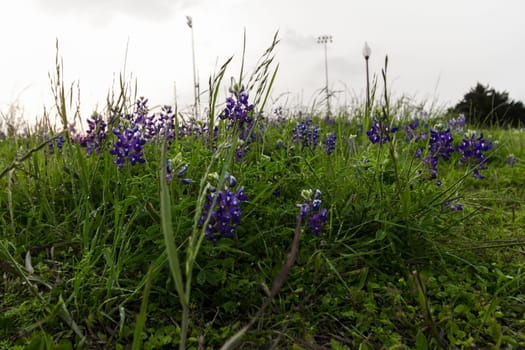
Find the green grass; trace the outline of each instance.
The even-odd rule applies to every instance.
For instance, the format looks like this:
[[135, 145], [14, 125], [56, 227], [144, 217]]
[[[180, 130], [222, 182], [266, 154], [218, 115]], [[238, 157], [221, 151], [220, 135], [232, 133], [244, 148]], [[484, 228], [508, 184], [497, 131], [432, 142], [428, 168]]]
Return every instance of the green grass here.
[[[321, 146], [313, 148], [293, 142], [293, 130], [300, 117], [288, 116], [282, 123], [258, 117], [276, 72], [271, 70], [271, 49], [251, 82], [250, 100], [259, 101], [252, 114], [264, 127], [264, 136], [251, 143], [242, 161], [234, 158], [240, 132], [218, 117], [222, 107], [210, 118], [219, 130], [215, 140], [212, 132], [182, 137], [169, 144], [149, 142], [144, 146], [145, 163], [117, 168], [107, 143], [99, 154], [87, 155], [84, 147], [66, 140], [63, 149], [50, 154], [45, 134], [11, 135], [0, 141], [0, 237], [0, 348], [15, 349], [170, 349], [174, 348], [209, 349], [238, 347], [291, 349], [525, 348], [525, 214], [522, 201], [525, 196], [525, 132], [512, 130], [483, 130], [499, 145], [485, 154], [490, 158], [482, 180], [471, 177], [471, 170], [459, 164], [459, 154], [439, 163], [438, 174], [441, 186], [428, 179], [427, 169], [414, 154], [422, 144], [404, 142], [401, 130], [385, 145], [371, 144], [366, 134], [372, 120], [358, 109], [328, 121], [312, 116], [313, 124], [320, 126], [320, 138], [333, 131], [338, 136], [334, 153], [328, 156]], [[205, 239], [205, 229], [198, 224], [206, 200], [208, 183], [223, 189], [225, 172], [233, 174], [249, 198], [241, 204], [242, 218], [232, 239], [220, 239], [216, 245]], [[320, 236], [313, 235], [306, 222], [297, 219], [302, 189], [319, 189], [329, 217]], [[390, 120], [416, 112], [402, 103], [391, 108], [387, 100], [373, 109]], [[186, 186], [175, 176], [171, 182], [165, 181], [165, 158], [176, 167], [188, 163], [187, 177], [195, 181]], [[456, 200], [464, 206], [462, 211], [449, 211], [442, 203]], [[224, 74], [223, 70], [211, 83], [213, 98]], [[447, 115], [428, 116], [429, 125], [446, 121]], [[505, 163], [510, 152], [518, 159], [512, 168]], [[460, 132], [454, 134], [456, 146], [463, 136]]]
[[[399, 193], [389, 153], [358, 136], [356, 152], [350, 152], [345, 142], [338, 142], [335, 153], [327, 156], [321, 148], [302, 149], [290, 141], [293, 118], [283, 126], [266, 125], [264, 145], [254, 145], [244, 161], [231, 163], [229, 170], [245, 188], [250, 200], [242, 206], [243, 218], [233, 239], [223, 239], [215, 246], [205, 239], [195, 259], [194, 275], [189, 302], [188, 348], [217, 348], [255, 316], [289, 251], [302, 188], [319, 188], [330, 214], [322, 236], [316, 237], [304, 229], [297, 258], [283, 287], [264, 314], [241, 340], [244, 347], [313, 348], [314, 344], [335, 347], [391, 348], [438, 347], [523, 347], [523, 336], [525, 305], [523, 259], [525, 219], [521, 201], [523, 197], [523, 133], [495, 129], [492, 134], [501, 144], [490, 153], [491, 160], [484, 180], [464, 176], [465, 170], [449, 162], [442, 170], [443, 189], [421, 178]], [[146, 148], [147, 163], [118, 169], [107, 152], [89, 157], [79, 145], [66, 144], [61, 152], [50, 155], [46, 148], [38, 149], [2, 177], [1, 215], [2, 235], [2, 294], [0, 326], [2, 347], [85, 348], [129, 348], [133, 342], [141, 341], [144, 348], [171, 348], [180, 343], [182, 309], [165, 253], [164, 239], [170, 239], [185, 262], [200, 191], [198, 181], [186, 186], [174, 180], [167, 190], [173, 232], [171, 237], [162, 235], [159, 170], [161, 147], [153, 144]], [[196, 179], [205, 174], [214, 153], [207, 144], [186, 137], [168, 151], [190, 165], [188, 175]], [[2, 167], [8, 167], [27, 142], [29, 152], [42, 142], [35, 135], [26, 140], [2, 140]], [[413, 178], [421, 166], [409, 156], [408, 146], [398, 142], [398, 166], [403, 182]], [[323, 132], [334, 129], [340, 141], [357, 132], [355, 124], [336, 118], [335, 124], [326, 125], [318, 119]], [[465, 209], [461, 212], [442, 211], [442, 198], [449, 196], [446, 185], [459, 194]], [[31, 251], [33, 274], [24, 269], [25, 252]], [[506, 154], [514, 153], [519, 161], [513, 168], [505, 165]], [[284, 148], [275, 148], [276, 140], [287, 140]], [[221, 171], [221, 160], [210, 170]]]

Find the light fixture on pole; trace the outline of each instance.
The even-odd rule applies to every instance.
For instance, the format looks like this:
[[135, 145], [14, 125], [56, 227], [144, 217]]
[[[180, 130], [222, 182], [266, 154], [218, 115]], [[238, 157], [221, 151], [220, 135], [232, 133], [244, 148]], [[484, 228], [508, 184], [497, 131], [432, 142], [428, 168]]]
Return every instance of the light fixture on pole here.
[[197, 79], [196, 69], [195, 56], [195, 48], [194, 41], [193, 24], [192, 17], [190, 16], [186, 16], [187, 22], [187, 24], [191, 31], [192, 49], [193, 72], [194, 90], [194, 115], [196, 119], [199, 114], [200, 98], [200, 94], [199, 83]]
[[367, 91], [366, 110], [368, 112], [370, 108], [370, 94], [369, 75], [369, 67], [368, 62], [369, 58], [371, 55], [371, 49], [368, 45], [367, 42], [365, 42], [362, 53], [365, 59], [366, 63], [366, 87]]
[[317, 43], [322, 44], [324, 45], [325, 61], [325, 77], [326, 81], [325, 88], [326, 93], [327, 113], [327, 118], [329, 118], [331, 113], [330, 110], [330, 96], [328, 78], [328, 74], [327, 53], [327, 44], [333, 42], [332, 37], [331, 35], [322, 35], [317, 38]]

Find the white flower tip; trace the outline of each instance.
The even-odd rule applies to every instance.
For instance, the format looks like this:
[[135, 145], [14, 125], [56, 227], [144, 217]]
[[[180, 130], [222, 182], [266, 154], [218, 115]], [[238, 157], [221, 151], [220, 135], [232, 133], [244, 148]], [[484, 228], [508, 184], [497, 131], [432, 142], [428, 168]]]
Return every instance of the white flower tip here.
[[310, 200], [312, 196], [312, 192], [314, 192], [310, 189], [303, 189], [301, 192], [301, 196], [307, 201], [309, 201]]
[[368, 59], [371, 55], [371, 49], [368, 44], [369, 43], [365, 42], [362, 53], [365, 59]]

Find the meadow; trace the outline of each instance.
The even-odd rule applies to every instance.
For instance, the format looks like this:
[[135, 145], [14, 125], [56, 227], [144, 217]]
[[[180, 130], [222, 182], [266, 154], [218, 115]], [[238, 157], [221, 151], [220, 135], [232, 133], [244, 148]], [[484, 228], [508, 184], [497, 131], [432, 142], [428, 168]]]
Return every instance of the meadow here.
[[68, 108], [68, 96], [58, 63], [53, 87], [62, 128], [52, 128], [45, 120], [29, 131], [5, 130], [0, 136], [0, 349], [17, 349], [379, 349], [490, 348], [520, 349], [525, 347], [525, 211], [525, 131], [516, 129], [481, 129], [463, 117], [425, 109], [407, 100], [391, 101], [387, 83], [387, 60], [371, 105], [358, 104], [350, 110], [328, 116], [314, 111], [288, 111], [268, 104], [270, 92], [278, 71], [274, 61], [275, 40], [249, 76], [242, 69], [225, 102], [217, 99], [230, 60], [209, 80], [209, 102], [204, 119], [177, 112], [176, 105], [150, 109], [148, 100], [129, 93], [129, 86], [122, 80], [120, 92], [108, 97], [108, 108], [85, 119], [86, 129]]

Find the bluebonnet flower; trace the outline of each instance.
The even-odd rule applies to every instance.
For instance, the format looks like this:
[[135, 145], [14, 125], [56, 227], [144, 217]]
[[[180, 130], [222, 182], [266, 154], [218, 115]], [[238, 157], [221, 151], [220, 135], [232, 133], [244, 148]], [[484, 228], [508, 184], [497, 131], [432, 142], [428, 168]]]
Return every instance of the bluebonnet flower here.
[[480, 133], [478, 137], [476, 131], [469, 130], [464, 136], [461, 145], [457, 149], [461, 155], [460, 162], [469, 166], [474, 166], [473, 176], [483, 180], [484, 176], [479, 173], [479, 170], [486, 169], [486, 165], [488, 158], [483, 155], [483, 152], [490, 150], [492, 147], [492, 142], [484, 140], [483, 133]]
[[[190, 184], [194, 181], [193, 180], [189, 178], [184, 178], [185, 174], [186, 174], [188, 169], [188, 165], [186, 164], [187, 165], [183, 165], [178, 169], [177, 176], [181, 181], [184, 184]], [[174, 171], [172, 165], [173, 161], [171, 160], [167, 160], [166, 167], [167, 172], [166, 177], [167, 181], [169, 182], [173, 179], [173, 175]]]
[[161, 138], [165, 138], [169, 142], [173, 142], [176, 136], [175, 133], [175, 113], [171, 106], [166, 105], [162, 107], [161, 112], [158, 117], [157, 125], [156, 130], [157, 128], [157, 133]]
[[[149, 114], [148, 99], [141, 97], [136, 101], [133, 113], [122, 116], [115, 111], [112, 116], [114, 126], [112, 130], [117, 139], [112, 145], [114, 147], [108, 152], [118, 158], [115, 161], [119, 168], [123, 167], [127, 161], [133, 165], [139, 163], [144, 163], [143, 152], [143, 148], [147, 141], [156, 142], [166, 140], [170, 143], [175, 139], [175, 129], [174, 112], [170, 106], [163, 106], [160, 113], [156, 114]], [[94, 129], [99, 120], [97, 119], [90, 123], [90, 130]], [[106, 123], [99, 125], [104, 132], [103, 136], [105, 137], [105, 131]], [[188, 182], [188, 179], [182, 179], [183, 182]], [[91, 137], [88, 141], [98, 138]]]
[[127, 161], [132, 165], [139, 163], [144, 163], [145, 161], [143, 157], [143, 147], [146, 142], [142, 134], [138, 129], [138, 125], [132, 128], [113, 128], [113, 134], [117, 137], [117, 141], [113, 143], [113, 148], [108, 152], [118, 158], [114, 162], [120, 168], [124, 166]]
[[437, 179], [437, 168], [438, 162], [440, 158], [446, 161], [449, 160], [452, 154], [455, 150], [453, 143], [453, 137], [451, 132], [449, 128], [442, 130], [442, 125], [438, 124], [435, 128], [430, 129], [430, 134], [428, 150], [428, 155], [422, 160], [429, 167], [430, 171], [430, 179]]
[[323, 222], [328, 221], [327, 210], [326, 208], [321, 208], [321, 192], [318, 190], [316, 190], [312, 197], [312, 190], [303, 190], [301, 194], [305, 202], [297, 205], [300, 210], [300, 215], [303, 220], [307, 220], [308, 226], [311, 229], [315, 236], [319, 236], [322, 232], [323, 228]]
[[130, 121], [131, 121], [135, 124], [145, 124], [149, 112], [149, 108], [147, 105], [149, 100], [143, 97], [141, 97], [136, 101], [135, 106], [134, 114], [129, 116]]
[[173, 171], [172, 166], [172, 162], [169, 158], [166, 162], [166, 178], [169, 183], [172, 179], [172, 175]]
[[336, 133], [334, 132], [327, 134], [323, 141], [323, 145], [325, 152], [329, 155], [330, 155], [335, 151], [336, 141]]
[[294, 143], [300, 144], [305, 147], [316, 148], [319, 142], [319, 125], [314, 125], [311, 119], [308, 119], [303, 122], [298, 122], [296, 126], [292, 129], [293, 135], [292, 139]]
[[230, 128], [236, 125], [239, 130], [243, 129], [245, 125], [250, 125], [253, 121], [253, 112], [254, 106], [248, 102], [248, 95], [242, 88], [240, 92], [234, 92], [233, 97], [228, 97], [226, 100], [226, 106], [222, 113], [219, 116], [220, 119], [228, 119], [229, 121], [228, 127]]
[[149, 114], [148, 99], [141, 97], [136, 101], [133, 113], [119, 117], [116, 113], [112, 118], [118, 121], [116, 123], [122, 130], [125, 126], [130, 129], [136, 129], [141, 133], [143, 138], [147, 141], [153, 140], [152, 141], [157, 142], [167, 140], [170, 144], [175, 138], [175, 120], [174, 113], [170, 105], [162, 106], [160, 113], [153, 113]]
[[264, 127], [263, 123], [259, 123], [259, 133], [254, 133], [254, 124], [253, 122], [250, 124], [245, 126], [244, 128], [240, 130], [239, 139], [239, 144], [236, 150], [236, 160], [242, 160], [247, 153], [250, 149], [250, 144], [258, 140], [262, 140], [264, 136]]
[[459, 203], [458, 204], [459, 198], [456, 198], [452, 200], [447, 200], [443, 203], [444, 207], [448, 208], [451, 211], [462, 211], [463, 209], [463, 205]]
[[73, 142], [78, 142], [81, 147], [85, 147], [88, 155], [90, 155], [94, 152], [99, 155], [106, 140], [107, 136], [107, 125], [100, 114], [95, 113], [87, 120], [88, 126], [88, 130], [85, 136], [76, 135], [72, 138]]
[[448, 127], [453, 130], [458, 131], [463, 131], [463, 127], [465, 126], [466, 122], [466, 117], [462, 114], [461, 114], [455, 119], [451, 119], [448, 124]]
[[62, 149], [65, 142], [65, 139], [63, 135], [61, 135], [53, 141], [51, 141], [48, 143], [48, 147], [50, 154], [54, 154], [55, 150], [55, 146], [56, 144], [56, 148], [59, 152]]
[[[239, 91], [234, 91], [233, 96], [226, 98], [226, 106], [222, 113], [219, 116], [220, 119], [229, 120], [227, 128], [229, 129], [233, 129], [241, 142], [241, 143], [236, 149], [235, 155], [237, 160], [242, 160], [250, 148], [249, 144], [255, 141], [257, 137], [254, 133], [255, 120], [253, 116], [254, 106], [249, 103], [249, 97], [248, 93], [244, 91], [244, 87]], [[264, 126], [260, 123], [260, 137], [262, 138], [264, 131]]]
[[136, 101], [134, 113], [125, 116], [122, 124], [126, 124], [131, 128], [137, 127], [142, 134], [145, 140], [161, 141], [166, 140], [170, 143], [175, 139], [175, 131], [174, 112], [170, 106], [163, 106], [160, 113], [153, 113], [149, 114], [148, 99], [141, 97]]
[[451, 129], [441, 130], [438, 128], [432, 129], [430, 131], [429, 149], [433, 156], [444, 158], [444, 160], [448, 160], [454, 151], [453, 142], [453, 136], [450, 130]]
[[419, 127], [420, 123], [419, 118], [415, 117], [417, 118], [412, 119], [408, 126], [411, 130], [415, 130]]
[[283, 110], [282, 106], [278, 106], [278, 107], [274, 109], [274, 114], [276, 118], [282, 118], [283, 116]]
[[386, 116], [380, 119], [375, 116], [371, 129], [367, 131], [367, 135], [370, 141], [374, 144], [378, 143], [379, 144], [383, 144], [389, 142], [391, 139], [390, 134], [397, 131], [397, 127], [392, 127], [387, 123]]
[[174, 113], [171, 107], [167, 105], [162, 107], [161, 112], [157, 114], [152, 114], [148, 116], [144, 117], [144, 122], [143, 126], [145, 139], [148, 140], [152, 139], [158, 142], [165, 140], [169, 143], [173, 142], [175, 138], [175, 126]]
[[279, 125], [283, 126], [286, 122], [286, 118], [284, 114], [284, 111], [281, 105], [274, 110], [273, 114], [275, 118], [276, 123]]
[[245, 155], [248, 150], [249, 152], [249, 146], [247, 145], [245, 146], [237, 146], [236, 150], [235, 151], [235, 158], [238, 160], [242, 160]]
[[[207, 123], [200, 121], [198, 121], [193, 118], [186, 122], [185, 122], [178, 126], [178, 138], [187, 137], [192, 137], [196, 140], [197, 139], [201, 139], [209, 135], [209, 127]], [[216, 132], [216, 126], [213, 133], [215, 138]]]
[[405, 142], [409, 143], [410, 142], [412, 141], [417, 142], [421, 139], [427, 135], [425, 133], [421, 133], [417, 130], [420, 125], [420, 121], [419, 118], [415, 118], [410, 121], [408, 125], [404, 125], [401, 127], [405, 132]]
[[235, 229], [241, 221], [242, 212], [240, 206], [241, 202], [246, 201], [248, 198], [242, 186], [235, 190], [232, 188], [237, 187], [237, 180], [232, 175], [226, 174], [225, 183], [222, 190], [218, 190], [211, 186], [207, 186], [210, 193], [207, 198], [201, 217], [198, 222], [199, 225], [204, 225], [209, 215], [210, 217], [206, 229], [206, 238], [216, 245], [218, 240], [222, 238], [233, 238]]

